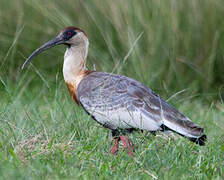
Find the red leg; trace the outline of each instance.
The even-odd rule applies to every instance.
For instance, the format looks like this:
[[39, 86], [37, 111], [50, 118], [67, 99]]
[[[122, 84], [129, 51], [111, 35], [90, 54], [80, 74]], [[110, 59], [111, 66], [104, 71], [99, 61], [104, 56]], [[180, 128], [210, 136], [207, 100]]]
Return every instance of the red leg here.
[[112, 148], [111, 149], [111, 153], [114, 155], [116, 155], [118, 151], [120, 138], [119, 137], [115, 137], [117, 138], [114, 138], [114, 144]]
[[125, 136], [120, 136], [121, 141], [123, 142], [125, 150], [127, 147], [128, 151], [128, 155], [131, 157], [133, 157], [132, 151], [133, 149], [132, 145], [129, 139]]

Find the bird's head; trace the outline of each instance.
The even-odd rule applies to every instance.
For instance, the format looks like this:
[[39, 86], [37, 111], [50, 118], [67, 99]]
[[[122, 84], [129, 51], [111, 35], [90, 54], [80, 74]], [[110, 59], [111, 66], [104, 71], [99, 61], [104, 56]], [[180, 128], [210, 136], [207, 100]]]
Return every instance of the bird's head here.
[[37, 49], [27, 58], [25, 62], [22, 66], [22, 70], [24, 68], [26, 64], [28, 64], [33, 57], [48, 49], [57, 45], [63, 44], [68, 46], [69, 47], [74, 46], [78, 46], [82, 44], [85, 45], [87, 42], [87, 46], [88, 44], [87, 40], [88, 42], [87, 36], [84, 31], [79, 28], [71, 26], [69, 26], [61, 31], [55, 38], [47, 42]]

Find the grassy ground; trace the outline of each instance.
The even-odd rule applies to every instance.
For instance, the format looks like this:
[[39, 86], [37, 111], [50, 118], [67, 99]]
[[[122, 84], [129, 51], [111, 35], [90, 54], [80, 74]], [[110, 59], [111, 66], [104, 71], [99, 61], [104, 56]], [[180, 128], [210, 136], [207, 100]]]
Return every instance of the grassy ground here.
[[[224, 45], [224, 24], [223, 20], [224, 4], [221, 0], [189, 1], [137, 1], [104, 1], [65, 1], [24, 0], [12, 1], [1, 0], [0, 5], [0, 98], [0, 179], [48, 179], [79, 178], [86, 179], [95, 178], [107, 179], [111, 178], [118, 179], [124, 178], [129, 179], [224, 179], [224, 125], [223, 85]], [[63, 28], [69, 25], [81, 26], [88, 34], [90, 41], [90, 49], [88, 61], [88, 68], [123, 74], [139, 80], [161, 95], [182, 112], [204, 128], [208, 138], [207, 146], [200, 147], [179, 136], [169, 136], [158, 133], [156, 137], [146, 132], [142, 133], [136, 132], [129, 136], [136, 145], [135, 158], [130, 158], [122, 149], [116, 158], [110, 154], [111, 140], [108, 130], [104, 129], [93, 120], [80, 108], [75, 105], [70, 98], [63, 80], [61, 71], [64, 48], [59, 46], [35, 58], [32, 65], [21, 73], [20, 67], [26, 58], [36, 48], [54, 36]]]

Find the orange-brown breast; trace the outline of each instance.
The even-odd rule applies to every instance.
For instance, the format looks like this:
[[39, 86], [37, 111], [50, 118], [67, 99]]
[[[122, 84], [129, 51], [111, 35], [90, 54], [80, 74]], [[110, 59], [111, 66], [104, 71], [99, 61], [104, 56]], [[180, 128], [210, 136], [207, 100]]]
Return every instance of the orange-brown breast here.
[[77, 88], [75, 82], [74, 85], [69, 83], [66, 83], [68, 90], [70, 94], [70, 95], [75, 102], [79, 105], [79, 102], [77, 97], [77, 93], [75, 92], [77, 92]]
[[71, 97], [72, 97], [72, 98], [76, 103], [77, 104], [79, 105], [79, 101], [77, 95], [77, 88], [80, 81], [87, 75], [92, 72], [94, 71], [84, 70], [86, 71], [84, 71], [78, 76], [77, 77], [77, 82], [76, 80], [73, 84], [66, 82], [67, 87]]

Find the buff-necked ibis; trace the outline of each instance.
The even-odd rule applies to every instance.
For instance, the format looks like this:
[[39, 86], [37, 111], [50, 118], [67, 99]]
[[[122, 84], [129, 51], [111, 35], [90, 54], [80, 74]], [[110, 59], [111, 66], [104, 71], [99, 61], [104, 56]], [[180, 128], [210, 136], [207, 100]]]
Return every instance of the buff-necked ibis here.
[[130, 132], [137, 129], [143, 130], [151, 132], [169, 130], [173, 131], [183, 136], [200, 145], [205, 145], [206, 136], [203, 129], [166, 102], [157, 95], [149, 88], [137, 81], [128, 77], [120, 75], [103, 72], [89, 71], [86, 66], [86, 61], [88, 50], [89, 41], [85, 32], [79, 28], [71, 26], [64, 29], [53, 39], [49, 41], [36, 50], [31, 54], [23, 65], [22, 68], [36, 55], [54, 46], [62, 44], [66, 45], [67, 48], [64, 56], [63, 73], [64, 78], [71, 96], [74, 101], [82, 106], [88, 114], [92, 116], [99, 124], [111, 130], [114, 140], [114, 144], [111, 150], [111, 154], [117, 154], [119, 146], [119, 141], [122, 141], [130, 156], [132, 156], [132, 145], [129, 139], [125, 136], [125, 132]]

